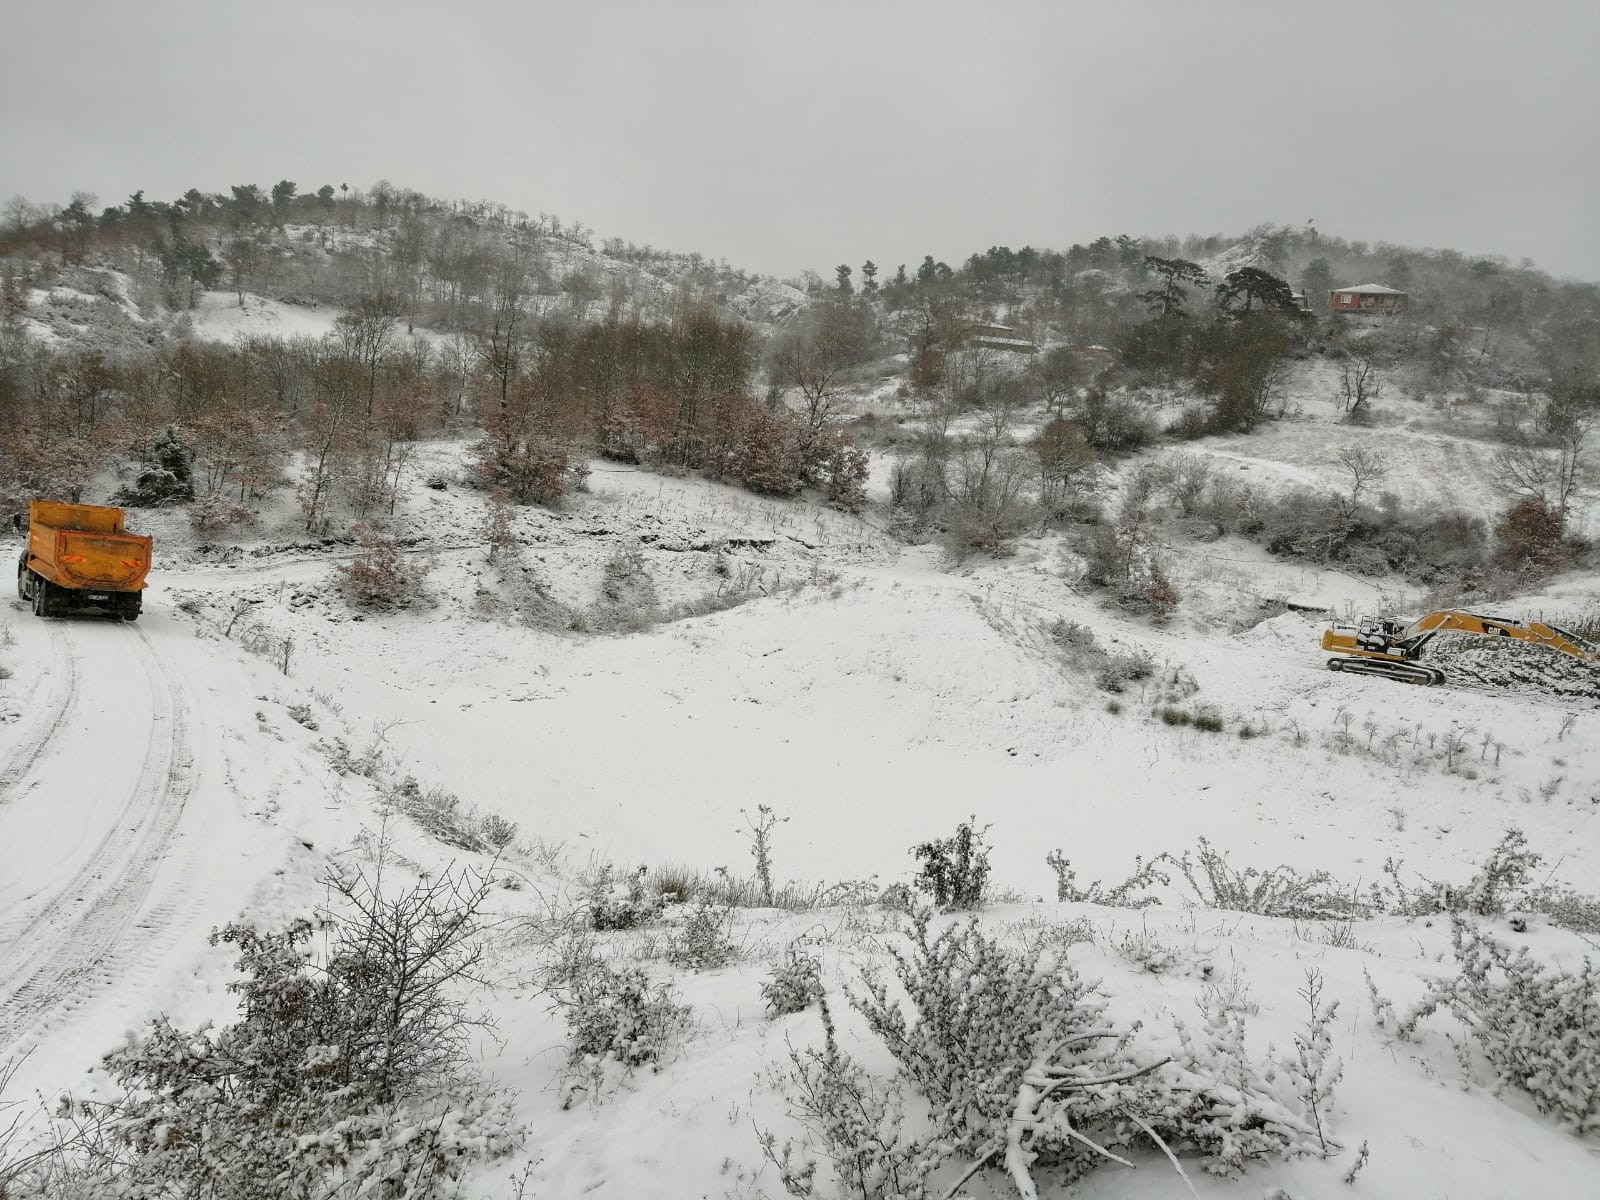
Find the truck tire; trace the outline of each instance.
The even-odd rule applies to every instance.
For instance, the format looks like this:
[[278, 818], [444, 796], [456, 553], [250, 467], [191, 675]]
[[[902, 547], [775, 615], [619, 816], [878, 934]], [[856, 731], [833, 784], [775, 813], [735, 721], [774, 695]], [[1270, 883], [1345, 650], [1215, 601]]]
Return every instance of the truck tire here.
[[53, 606], [50, 602], [50, 594], [51, 586], [48, 581], [42, 578], [37, 578], [34, 583], [33, 592], [33, 610], [36, 617], [46, 618], [53, 615]]
[[26, 601], [31, 598], [27, 589], [28, 573], [25, 556], [18, 562], [17, 577], [17, 590], [19, 599]]

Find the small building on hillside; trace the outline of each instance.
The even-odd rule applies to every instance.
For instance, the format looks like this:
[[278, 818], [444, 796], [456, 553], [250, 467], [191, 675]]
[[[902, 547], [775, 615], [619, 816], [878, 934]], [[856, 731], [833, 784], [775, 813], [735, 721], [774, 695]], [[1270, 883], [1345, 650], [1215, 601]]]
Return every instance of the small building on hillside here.
[[965, 333], [970, 345], [1015, 353], [1032, 354], [1038, 350], [1036, 344], [1028, 339], [1018, 337], [1014, 327], [990, 321], [974, 320], [966, 322]]
[[1408, 298], [1407, 293], [1379, 284], [1368, 283], [1351, 287], [1335, 289], [1330, 292], [1330, 310], [1336, 314], [1367, 314], [1380, 315], [1395, 312], [1405, 308]]

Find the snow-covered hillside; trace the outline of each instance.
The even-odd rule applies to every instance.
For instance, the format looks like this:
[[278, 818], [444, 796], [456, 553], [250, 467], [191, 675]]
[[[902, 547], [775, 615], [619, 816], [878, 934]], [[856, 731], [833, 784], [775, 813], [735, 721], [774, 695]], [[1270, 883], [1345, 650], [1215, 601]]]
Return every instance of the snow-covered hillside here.
[[[114, 355], [156, 348], [171, 339], [189, 337], [231, 342], [247, 337], [324, 337], [368, 279], [396, 251], [397, 230], [290, 225], [256, 234], [264, 265], [225, 289], [220, 274], [212, 290], [164, 285], [157, 260], [148, 253], [104, 253], [70, 265], [45, 258], [21, 266], [41, 283], [22, 291], [15, 325], [30, 337], [53, 348], [97, 351]], [[671, 313], [684, 298], [707, 302], [766, 336], [787, 326], [812, 301], [792, 284], [688, 255], [594, 248], [587, 239], [546, 235], [516, 251], [518, 267], [526, 272], [526, 314], [598, 321], [615, 312], [657, 317]], [[439, 338], [460, 327], [418, 299], [408, 320], [414, 335]], [[509, 231], [479, 232], [473, 226], [480, 258], [512, 254]], [[413, 287], [419, 295], [434, 283], [426, 273]], [[212, 248], [223, 257], [226, 239], [218, 235]]]
[[[1304, 1026], [1304, 971], [1316, 968], [1339, 1011], [1330, 1033], [1346, 1072], [1330, 1112], [1337, 1154], [1260, 1162], [1236, 1183], [1188, 1171], [1200, 1196], [1338, 1195], [1363, 1143], [1371, 1154], [1351, 1193], [1371, 1197], [1586, 1195], [1595, 1173], [1593, 1146], [1560, 1131], [1519, 1093], [1466, 1086], [1442, 1021], [1407, 1043], [1376, 1027], [1364, 975], [1402, 1009], [1447, 969], [1449, 921], [1385, 916], [1345, 921], [1271, 919], [1203, 906], [1176, 877], [1153, 910], [1059, 902], [1046, 854], [1059, 848], [1084, 881], [1123, 879], [1141, 856], [1194, 851], [1203, 837], [1238, 869], [1288, 866], [1366, 893], [1393, 859], [1403, 880], [1467, 881], [1511, 827], [1522, 830], [1555, 885], [1600, 892], [1600, 714], [1590, 702], [1461, 686], [1421, 689], [1327, 672], [1317, 642], [1324, 618], [1291, 610], [1251, 624], [1274, 597], [1341, 610], [1406, 606], [1415, 589], [1277, 561], [1241, 540], [1174, 547], [1173, 571], [1189, 605], [1164, 629], [1113, 611], [1075, 585], [1071, 554], [1057, 535], [1022, 540], [1014, 556], [951, 567], [937, 550], [894, 541], [875, 509], [862, 517], [602, 462], [564, 511], [517, 510], [513, 544], [489, 561], [483, 494], [462, 486], [462, 442], [427, 444], [390, 526], [424, 597], [400, 612], [356, 613], [340, 597], [336, 569], [358, 552], [348, 540], [307, 538], [284, 500], [246, 541], [215, 543], [192, 534], [180, 510], [136, 514], [159, 547], [145, 618], [136, 627], [35, 619], [18, 603], [5, 612], [0, 733], [0, 1057], [25, 1055], [12, 1092], [107, 1094], [97, 1059], [159, 1012], [184, 1025], [232, 1018], [230, 954], [204, 935], [234, 917], [275, 925], [318, 904], [328, 864], [370, 862], [381, 841], [395, 879], [432, 875], [461, 860], [504, 873], [489, 944], [499, 1036], [477, 1047], [490, 1078], [512, 1090], [524, 1148], [475, 1179], [469, 1195], [775, 1196], [785, 1193], [754, 1132], [800, 1133], [773, 1073], [821, 1036], [816, 1010], [770, 1020], [759, 987], [788, 949], [817, 954], [842, 1041], [875, 1073], [893, 1065], [844, 996], [885, 959], [902, 923], [883, 890], [912, 877], [911, 848], [974, 814], [993, 851], [985, 929], [1015, 945], [1050, 946], [1103, 987], [1119, 1026], [1144, 1020], [1152, 1053], [1177, 1046], [1174, 1024], [1226, 991], [1263, 1064]], [[663, 958], [688, 916], [677, 906], [643, 929], [596, 935], [604, 952], [672, 984], [694, 1015], [659, 1064], [592, 1080], [566, 1054], [567, 1027], [539, 973], [595, 870], [752, 874], [748, 820], [765, 804], [779, 818], [770, 847], [778, 884], [853, 884], [816, 908], [731, 910], [732, 962], [695, 972]], [[1330, 437], [1373, 437], [1406, 451], [1406, 498], [1486, 503], [1461, 439], [1300, 420], [1247, 439], [1206, 440], [1194, 452], [1280, 481], [1315, 481]], [[518, 827], [499, 863], [424, 833], [396, 798], [437, 787]], [[1070, 1194], [1125, 1198], [1182, 1190], [1158, 1150], [1094, 1174]], [[1146, 654], [1155, 670], [1110, 694], [1060, 636], [1063, 621], [1086, 627], [1108, 652]], [[1485, 924], [1544, 962], [1576, 967], [1586, 942], [1537, 915]], [[1573, 576], [1505, 608], [1576, 613], [1600, 599], [1594, 578]], [[969, 1184], [973, 1196], [1011, 1195], [998, 1171]], [[258, 305], [252, 319], [310, 319]]]

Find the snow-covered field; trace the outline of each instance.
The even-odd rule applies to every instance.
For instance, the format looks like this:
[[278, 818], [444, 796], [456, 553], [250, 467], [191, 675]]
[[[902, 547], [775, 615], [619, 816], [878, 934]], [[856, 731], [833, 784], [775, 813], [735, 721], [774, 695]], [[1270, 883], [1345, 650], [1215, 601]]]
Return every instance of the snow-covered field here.
[[[1122, 878], [1140, 855], [1191, 850], [1202, 836], [1240, 865], [1320, 870], [1365, 889], [1397, 858], [1408, 876], [1464, 881], [1510, 827], [1521, 828], [1557, 883], [1600, 892], [1600, 714], [1590, 705], [1458, 687], [1417, 689], [1325, 671], [1316, 618], [1292, 611], [1244, 628], [1262, 598], [1360, 611], [1412, 599], [1404, 586], [1287, 564], [1234, 539], [1174, 548], [1175, 581], [1193, 599], [1165, 629], [1117, 615], [1074, 587], [1071, 557], [1056, 537], [1026, 539], [1012, 558], [951, 568], [934, 548], [899, 546], [874, 514], [852, 518], [805, 501], [768, 502], [720, 485], [597, 464], [589, 490], [563, 512], [519, 511], [516, 548], [489, 562], [480, 493], [413, 487], [394, 523], [428, 598], [401, 613], [356, 616], [338, 596], [333, 572], [353, 549], [300, 536], [286, 507], [237, 547], [200, 547], [178, 514], [140, 514], [159, 549], [145, 616], [136, 627], [35, 619], [19, 602], [2, 614], [0, 713], [0, 1056], [26, 1054], [16, 1082], [25, 1091], [97, 1091], [97, 1059], [158, 1012], [184, 1023], [230, 1016], [229, 955], [205, 934], [236, 916], [276, 923], [317, 903], [328, 862], [361, 860], [384, 821], [379, 785], [409, 776], [518, 823], [506, 863], [528, 886], [496, 893], [493, 962], [508, 985], [487, 1000], [500, 1033], [480, 1046], [489, 1076], [514, 1090], [527, 1144], [465, 1195], [781, 1196], [751, 1127], [795, 1133], [770, 1070], [821, 1035], [816, 1012], [768, 1020], [758, 990], [772, 959], [796, 944], [821, 954], [842, 1037], [871, 1069], [891, 1066], [839, 990], [883, 960], [897, 917], [873, 905], [736, 912], [737, 963], [698, 974], [667, 967], [647, 931], [607, 935], [613, 947], [673, 981], [695, 1013], [693, 1031], [659, 1072], [641, 1069], [570, 1107], [561, 1015], [527, 980], [551, 899], [597, 863], [751, 873], [746, 816], [766, 804], [780, 817], [772, 852], [781, 881], [908, 881], [913, 843], [947, 835], [971, 813], [990, 830], [996, 895], [984, 926], [1014, 939], [1050, 939], [1079, 923], [1068, 961], [1103, 983], [1121, 1022], [1145, 1019], [1158, 1046], [1219, 980], [1248, 991], [1253, 1049], [1284, 1048], [1302, 1022], [1304, 970], [1317, 968], [1340, 1007], [1332, 1037], [1346, 1068], [1331, 1122], [1342, 1154], [1259, 1165], [1236, 1183], [1190, 1173], [1200, 1196], [1575, 1197], [1595, 1194], [1600, 1158], [1517, 1096], [1465, 1085], [1442, 1024], [1408, 1044], [1375, 1028], [1363, 972], [1403, 1008], [1446, 968], [1447, 922], [1380, 918], [1333, 938], [1328, 928], [1169, 903], [1147, 912], [1058, 903], [1046, 853], [1061, 848], [1084, 880]], [[1329, 453], [1320, 425], [1286, 423], [1250, 440], [1204, 442], [1198, 451], [1290, 484], [1314, 479]], [[1402, 487], [1410, 500], [1485, 503], [1479, 448], [1417, 434]], [[1162, 669], [1112, 698], [1050, 636], [1059, 619], [1088, 625], [1106, 649], [1146, 651]], [[635, 555], [659, 602], [634, 631], [578, 632], [536, 615], [556, 608], [602, 630], [607, 563]], [[1126, 1198], [1182, 1194], [1183, 1184], [1154, 1153], [1095, 1174], [1071, 1194]], [[395, 819], [394, 851], [413, 874], [474, 858]], [[1546, 961], [1576, 965], [1587, 945], [1535, 917], [1524, 934], [1493, 928]], [[1594, 578], [1569, 577], [1527, 605], [1576, 612], [1600, 597]], [[1162, 724], [1152, 710], [1168, 702], [1221, 717], [1221, 732]], [[415, 477], [459, 475], [459, 444], [427, 446]], [[243, 630], [293, 644], [287, 674], [241, 645]], [[376, 780], [337, 771], [337, 739], [384, 762]], [[1118, 949], [1134, 933], [1172, 952], [1153, 970]], [[220, 301], [202, 316], [212, 337], [244, 330]], [[284, 310], [267, 323], [289, 333], [322, 315]], [[1363, 1141], [1372, 1155], [1352, 1191], [1340, 1182]], [[999, 1177], [973, 1195], [1008, 1195]], [[264, 329], [265, 308], [237, 316]]]

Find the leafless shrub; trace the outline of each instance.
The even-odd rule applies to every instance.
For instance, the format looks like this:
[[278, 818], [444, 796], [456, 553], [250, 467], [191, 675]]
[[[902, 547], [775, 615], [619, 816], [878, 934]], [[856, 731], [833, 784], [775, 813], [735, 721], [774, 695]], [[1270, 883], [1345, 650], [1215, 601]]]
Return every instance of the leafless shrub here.
[[1240, 871], [1229, 864], [1227, 855], [1217, 850], [1202, 836], [1194, 860], [1188, 851], [1172, 860], [1189, 885], [1199, 903], [1208, 907], [1274, 917], [1326, 919], [1365, 914], [1368, 906], [1338, 890], [1332, 876], [1323, 870], [1304, 875], [1285, 865], [1264, 871], [1249, 866]]
[[[793, 1115], [807, 1131], [804, 1139], [787, 1139], [780, 1148], [775, 1133], [759, 1132], [760, 1146], [789, 1196], [806, 1198], [832, 1196], [840, 1200], [876, 1200], [890, 1195], [908, 1200], [931, 1200], [929, 1177], [949, 1155], [936, 1140], [924, 1142], [905, 1133], [905, 1095], [898, 1080], [879, 1080], [865, 1071], [839, 1047], [832, 1016], [823, 999], [824, 1048], [789, 1049], [790, 1069], [777, 1077]], [[834, 1187], [830, 1193], [818, 1178], [819, 1154], [830, 1161]]]
[[[1459, 916], [1452, 915], [1452, 946], [1458, 972], [1453, 979], [1427, 981], [1428, 995], [1402, 1018], [1396, 1018], [1391, 1007], [1373, 992], [1381, 1023], [1394, 1028], [1401, 1038], [1414, 1039], [1421, 1022], [1443, 1008], [1463, 1025], [1485, 1058], [1499, 1085], [1510, 1084], [1528, 1095], [1539, 1110], [1556, 1118], [1562, 1127], [1580, 1139], [1600, 1132], [1600, 970], [1587, 958], [1578, 972], [1548, 968], [1533, 959], [1525, 946], [1514, 953]], [[1463, 1067], [1470, 1064], [1462, 1051]]]
[[342, 594], [352, 607], [365, 610], [383, 610], [408, 607], [421, 598], [426, 562], [418, 558], [403, 564], [396, 543], [367, 525], [360, 525], [354, 530], [360, 549], [356, 556], [337, 568]]
[[462, 1175], [476, 1162], [507, 1154], [521, 1141], [504, 1096], [486, 1088], [470, 1068], [469, 1039], [483, 1023], [468, 1005], [466, 989], [480, 986], [480, 912], [492, 886], [486, 877], [452, 871], [397, 891], [381, 886], [379, 873], [359, 870], [329, 876], [331, 902], [319, 913], [328, 948], [320, 957], [309, 952], [318, 925], [304, 919], [268, 933], [234, 923], [211, 939], [238, 948], [240, 1017], [222, 1028], [179, 1029], [163, 1017], [105, 1063], [121, 1092], [105, 1101], [69, 1101], [57, 1116], [61, 1136], [50, 1158], [5, 1184], [17, 1198], [63, 1195], [63, 1180], [98, 1181], [99, 1188], [81, 1194], [146, 1196], [385, 1195], [425, 1200], [456, 1194]]
[[1141, 908], [1159, 903], [1159, 897], [1149, 892], [1150, 887], [1170, 885], [1170, 877], [1159, 870], [1161, 864], [1171, 859], [1163, 853], [1147, 863], [1140, 857], [1135, 858], [1135, 869], [1124, 881], [1105, 889], [1097, 879], [1084, 888], [1076, 886], [1076, 873], [1060, 849], [1048, 853], [1045, 860], [1056, 874], [1058, 901], [1130, 908]]
[[234, 530], [252, 526], [256, 523], [255, 513], [246, 505], [227, 498], [219, 493], [211, 493], [196, 500], [189, 509], [189, 523], [196, 533], [211, 534], [226, 530]]

